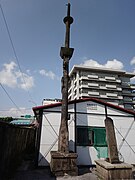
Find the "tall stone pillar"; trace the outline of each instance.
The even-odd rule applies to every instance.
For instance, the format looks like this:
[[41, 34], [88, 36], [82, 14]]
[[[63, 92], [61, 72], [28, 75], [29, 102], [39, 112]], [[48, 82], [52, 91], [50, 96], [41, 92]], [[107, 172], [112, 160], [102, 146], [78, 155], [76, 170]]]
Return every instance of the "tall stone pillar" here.
[[61, 122], [59, 131], [58, 146], [58, 151], [56, 152], [51, 152], [51, 169], [53, 173], [57, 176], [63, 176], [64, 174], [73, 175], [77, 175], [78, 173], [77, 165], [76, 164], [77, 154], [75, 153], [69, 153], [69, 148], [68, 143], [69, 139], [68, 124], [68, 93], [69, 73], [69, 61], [71, 58], [73, 54], [74, 49], [72, 48], [70, 48], [70, 26], [73, 22], [73, 18], [70, 15], [70, 3], [68, 3], [67, 15], [63, 20], [66, 26], [65, 43], [65, 47], [61, 47], [60, 55], [63, 60], [63, 73], [61, 90], [62, 94], [62, 101], [61, 118]]
[[96, 160], [96, 167], [98, 176], [102, 179], [110, 180], [117, 179], [121, 180], [126, 179], [131, 179], [132, 167], [133, 166], [126, 163], [124, 163], [119, 161], [117, 145], [114, 128], [113, 120], [111, 118], [107, 117], [105, 120], [106, 135], [108, 147], [108, 152], [109, 162], [104, 160]]
[[118, 151], [117, 146], [116, 138], [115, 133], [113, 121], [112, 119], [108, 117], [108, 118], [105, 119], [106, 136], [107, 140], [108, 148], [108, 152], [109, 162], [113, 164], [114, 163], [119, 163]]

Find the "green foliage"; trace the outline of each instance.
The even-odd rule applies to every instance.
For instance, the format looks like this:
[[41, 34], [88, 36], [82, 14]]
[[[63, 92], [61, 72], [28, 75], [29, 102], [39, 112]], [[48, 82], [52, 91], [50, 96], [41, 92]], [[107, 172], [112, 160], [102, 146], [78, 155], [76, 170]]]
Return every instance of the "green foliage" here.
[[0, 117], [0, 121], [9, 122], [10, 122], [14, 119], [11, 117]]

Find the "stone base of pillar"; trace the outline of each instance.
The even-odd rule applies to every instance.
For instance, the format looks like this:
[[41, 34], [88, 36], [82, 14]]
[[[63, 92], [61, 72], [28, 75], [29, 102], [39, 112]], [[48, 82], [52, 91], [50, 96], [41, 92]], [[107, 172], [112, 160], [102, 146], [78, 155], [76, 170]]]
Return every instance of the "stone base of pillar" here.
[[76, 161], [77, 159], [77, 154], [75, 153], [63, 153], [55, 151], [51, 151], [51, 159], [50, 168], [52, 172], [55, 176], [65, 176], [63, 175], [77, 176], [78, 174], [78, 169]]
[[131, 165], [124, 163], [112, 164], [106, 161], [102, 160], [98, 160], [94, 162], [96, 162], [97, 175], [100, 177], [98, 178], [110, 180], [115, 179], [131, 179], [132, 169], [132, 165]]

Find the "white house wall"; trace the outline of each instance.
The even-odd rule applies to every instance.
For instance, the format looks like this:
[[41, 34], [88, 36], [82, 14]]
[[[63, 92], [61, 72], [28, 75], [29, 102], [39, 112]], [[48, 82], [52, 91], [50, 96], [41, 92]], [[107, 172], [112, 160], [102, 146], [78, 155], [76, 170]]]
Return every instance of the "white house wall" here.
[[[39, 157], [38, 164], [40, 166], [48, 166], [50, 161], [50, 151], [53, 150], [53, 151], [57, 150], [58, 144], [58, 131], [60, 123], [60, 113], [45, 113], [45, 112], [43, 113], [42, 122], [41, 136], [40, 145]], [[53, 129], [54, 127], [55, 131]], [[50, 125], [51, 123], [51, 127]]]
[[[109, 117], [112, 118], [114, 123], [116, 136], [118, 147], [120, 160], [131, 164], [135, 164], [135, 142], [133, 137], [135, 136], [135, 122], [131, 128], [130, 127], [131, 125], [134, 121], [134, 116], [127, 113], [107, 107], [107, 112]], [[89, 104], [93, 104], [93, 109], [95, 103], [87, 101], [87, 102], [78, 103], [77, 106], [77, 116], [77, 126], [90, 126], [105, 127], [104, 121], [106, 117], [105, 114], [105, 109], [104, 105], [97, 104], [97, 110], [92, 109], [92, 105]], [[97, 152], [95, 148], [91, 146], [77, 146], [78, 160], [78, 165], [84, 165], [95, 164], [95, 162], [94, 162], [97, 158]], [[120, 150], [119, 151], [119, 147], [121, 143], [123, 138], [126, 138], [126, 141], [123, 144]], [[125, 136], [129, 130], [127, 137], [125, 137]], [[89, 113], [87, 114], [82, 114], [84, 113]], [[126, 142], [127, 140], [128, 144]]]
[[[38, 166], [49, 166], [50, 160], [51, 160], [50, 151], [57, 151], [58, 149], [58, 140], [59, 130], [61, 119], [61, 105], [60, 107], [54, 108], [52, 108], [44, 110], [42, 120], [41, 134], [40, 145], [39, 155], [38, 162]], [[72, 104], [70, 107], [69, 105], [70, 113], [71, 113], [70, 118], [68, 121], [69, 129], [69, 150], [74, 151], [74, 116], [72, 108]], [[50, 111], [52, 112], [49, 112]]]
[[[107, 107], [107, 114], [110, 115], [119, 115], [117, 116], [121, 115], [119, 116], [124, 116], [131, 115], [125, 112], [123, 112], [119, 110], [109, 107]], [[115, 113], [114, 114], [114, 112], [115, 112]]]
[[87, 112], [88, 113], [97, 113], [98, 112], [100, 114], [105, 114], [105, 109], [104, 108], [105, 106], [91, 101], [87, 101], [85, 102], [81, 102], [76, 104], [76, 106], [77, 112], [82, 113], [80, 112], [85, 113]]
[[[111, 117], [113, 120], [115, 128], [115, 132], [116, 136], [117, 144], [118, 147], [120, 160], [131, 164], [135, 164], [135, 143], [134, 139], [135, 133], [135, 126], [134, 117], [120, 117], [112, 116], [114, 117], [108, 116]], [[124, 139], [124, 144], [123, 142]], [[131, 126], [132, 124], [132, 128]]]
[[95, 161], [97, 158], [97, 152], [94, 147], [90, 146], [92, 147], [86, 146], [77, 146], [77, 152], [78, 156], [77, 160], [77, 164], [82, 166], [85, 165], [95, 165]]
[[[42, 121], [41, 138], [40, 144], [39, 161], [38, 165], [41, 166], [48, 166], [50, 162], [51, 158], [50, 155], [50, 151], [57, 151], [58, 149], [58, 137], [61, 118], [61, 106], [60, 106], [56, 108], [44, 109], [43, 117]], [[130, 114], [119, 111], [112, 108], [107, 108], [107, 110], [108, 116], [112, 118], [114, 123], [117, 141], [118, 147], [118, 151], [123, 138], [124, 137], [128, 143], [128, 145], [125, 141], [120, 149], [120, 160], [123, 160], [131, 164], [135, 164], [135, 144], [134, 140], [135, 132], [135, 127], [134, 118]], [[105, 112], [105, 106], [91, 101], [83, 101], [85, 102], [76, 103], [76, 122], [77, 126], [88, 126], [105, 127], [104, 121], [106, 117]], [[98, 159], [97, 156], [97, 152], [95, 148], [91, 146], [77, 146], [76, 148], [78, 156], [78, 157], [77, 161], [78, 165], [88, 165], [95, 164], [94, 160]], [[75, 123], [74, 104], [70, 104], [68, 108], [69, 109], [70, 119], [68, 120], [69, 128], [69, 149], [73, 151], [74, 151], [75, 133], [74, 129], [75, 129], [74, 125]], [[126, 138], [125, 137], [128, 131], [130, 131], [129, 132]], [[133, 126], [131, 127], [132, 122]]]
[[[105, 119], [105, 110], [104, 105], [101, 105], [97, 103], [89, 101], [85, 102], [82, 102], [77, 104], [77, 108], [76, 108], [78, 113], [77, 113], [76, 117], [77, 121], [77, 126], [90, 126], [105, 127], [104, 121]], [[79, 165], [90, 165], [95, 164], [95, 160], [97, 159], [97, 154], [98, 154], [96, 149], [92, 146], [77, 146], [77, 152], [78, 156], [77, 163]], [[87, 114], [84, 114], [85, 113]]]
[[98, 126], [103, 127], [106, 125], [104, 125], [105, 115], [105, 110], [104, 106], [99, 104], [88, 101], [89, 102], [82, 103], [78, 103], [77, 106], [77, 126], [96, 126], [94, 125]]

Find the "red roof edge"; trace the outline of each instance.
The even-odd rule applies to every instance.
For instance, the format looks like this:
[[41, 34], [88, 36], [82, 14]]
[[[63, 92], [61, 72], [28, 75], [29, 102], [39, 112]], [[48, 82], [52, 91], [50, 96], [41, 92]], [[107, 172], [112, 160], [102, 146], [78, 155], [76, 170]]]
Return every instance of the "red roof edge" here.
[[[96, 98], [91, 98], [91, 97], [89, 98], [85, 98], [74, 100], [68, 102], [68, 104], [81, 103], [79, 102], [91, 101], [104, 105], [118, 110], [131, 114], [135, 115], [135, 112], [134, 111], [123, 108], [117, 105], [112, 104]], [[62, 102], [58, 102], [58, 103], [51, 104], [40, 106], [35, 107], [31, 108], [33, 109], [33, 111], [46, 109], [56, 107], [58, 107], [62, 105]]]

